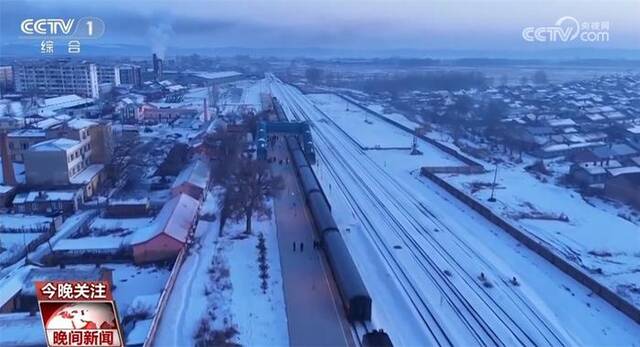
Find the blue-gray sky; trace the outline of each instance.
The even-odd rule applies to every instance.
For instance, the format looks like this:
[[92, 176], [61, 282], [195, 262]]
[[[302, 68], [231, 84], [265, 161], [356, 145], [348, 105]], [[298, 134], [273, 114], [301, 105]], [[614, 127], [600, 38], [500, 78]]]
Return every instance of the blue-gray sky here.
[[[19, 41], [19, 24], [23, 18], [42, 18], [95, 16], [103, 19], [106, 24], [106, 33], [100, 42], [155, 46], [158, 51], [165, 46], [180, 47], [229, 47], [282, 48], [312, 47], [346, 49], [386, 49], [409, 48], [417, 49], [510, 50], [553, 47], [558, 48], [581, 46], [612, 48], [640, 49], [640, 0], [591, 1], [585, 0], [492, 0], [453, 0], [445, 1], [411, 0], [387, 1], [343, 0], [236, 1], [196, 0], [103, 0], [86, 1], [82, 0], [1, 0], [0, 5], [0, 37], [4, 43]], [[606, 21], [610, 23], [610, 38], [608, 42], [588, 43], [530, 43], [523, 40], [521, 35], [523, 27], [552, 25], [561, 16], [572, 16], [581, 21]]]

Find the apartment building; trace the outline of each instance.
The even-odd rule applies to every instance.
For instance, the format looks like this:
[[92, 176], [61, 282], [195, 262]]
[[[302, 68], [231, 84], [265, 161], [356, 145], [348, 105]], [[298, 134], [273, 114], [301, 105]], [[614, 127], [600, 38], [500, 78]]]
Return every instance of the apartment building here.
[[14, 89], [14, 77], [13, 70], [11, 66], [0, 66], [0, 94], [2, 94], [8, 91], [10, 91]]
[[134, 86], [135, 88], [139, 88], [142, 86], [142, 82], [141, 67], [136, 65], [128, 64], [124, 64], [119, 66], [120, 84], [126, 84]]
[[97, 65], [98, 84], [107, 83], [111, 84], [117, 86], [121, 84], [120, 73], [120, 67], [116, 65]]
[[98, 69], [95, 64], [86, 62], [77, 62], [65, 60], [57, 60], [59, 61], [33, 62], [18, 64], [14, 66], [15, 89], [20, 92], [36, 92], [46, 94], [62, 95], [69, 94], [77, 94], [85, 97], [98, 98], [99, 94], [99, 88]]

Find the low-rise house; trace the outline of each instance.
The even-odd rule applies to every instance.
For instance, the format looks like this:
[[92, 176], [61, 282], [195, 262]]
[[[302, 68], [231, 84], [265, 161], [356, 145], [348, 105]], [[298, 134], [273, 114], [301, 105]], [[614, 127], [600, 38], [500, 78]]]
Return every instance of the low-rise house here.
[[176, 105], [144, 104], [141, 109], [141, 121], [146, 124], [172, 123], [179, 118], [189, 116], [195, 116], [199, 111], [174, 106]]
[[27, 192], [17, 194], [13, 200], [13, 207], [16, 212], [30, 214], [46, 214], [56, 212], [61, 212], [65, 215], [71, 215], [76, 212], [83, 202], [83, 195], [81, 190], [60, 190], [56, 191], [50, 190], [40, 190]]
[[640, 167], [633, 166], [635, 167], [626, 167], [609, 170], [611, 177], [605, 182], [605, 195], [620, 201], [633, 205], [636, 209], [640, 209]]
[[113, 218], [129, 218], [147, 216], [149, 213], [150, 202], [148, 198], [131, 198], [129, 199], [108, 199], [107, 206], [105, 212], [106, 216]]
[[608, 169], [619, 168], [623, 166], [618, 162], [614, 160], [605, 163], [593, 163], [591, 162], [575, 163], [570, 167], [570, 175], [573, 181], [582, 187], [586, 187], [598, 184], [604, 184], [609, 175]]
[[171, 260], [175, 258], [183, 248], [187, 242], [194, 228], [200, 202], [186, 194], [179, 194], [166, 203], [156, 217], [152, 225], [147, 227], [143, 230], [138, 230], [130, 242], [133, 247], [134, 259], [136, 263], [144, 263]]

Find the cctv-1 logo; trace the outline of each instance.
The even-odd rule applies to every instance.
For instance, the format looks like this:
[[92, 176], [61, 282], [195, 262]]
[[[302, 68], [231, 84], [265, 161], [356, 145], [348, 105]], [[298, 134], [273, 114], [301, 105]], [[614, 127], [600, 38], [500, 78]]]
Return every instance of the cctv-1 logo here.
[[105, 28], [104, 22], [100, 19], [96, 17], [84, 17], [77, 20], [73, 18], [40, 18], [42, 19], [28, 18], [23, 20], [20, 25], [21, 32], [30, 37], [36, 37], [40, 38], [47, 37], [56, 37], [91, 38], [97, 38], [103, 35]]

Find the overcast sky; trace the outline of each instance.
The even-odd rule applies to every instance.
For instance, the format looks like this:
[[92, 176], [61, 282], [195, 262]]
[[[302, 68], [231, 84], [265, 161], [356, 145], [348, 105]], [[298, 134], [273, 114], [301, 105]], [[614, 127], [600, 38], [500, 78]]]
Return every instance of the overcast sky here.
[[[183, 0], [175, 1], [157, 0], [111, 0], [107, 1], [63, 0], [38, 1], [32, 0], [0, 0], [0, 37], [4, 43], [19, 41], [19, 23], [26, 18], [77, 18], [85, 16], [99, 16], [106, 24], [106, 33], [101, 40], [105, 43], [124, 43], [163, 47], [219, 47], [292, 48], [305, 47], [367, 49], [388, 49], [392, 48], [484, 50], [491, 49], [515, 50], [536, 47], [551, 47], [560, 48], [586, 45], [595, 47], [640, 49], [640, 0], [609, 1], [517, 0], [465, 0], [432, 1], [426, 0], [397, 1], [333, 0], [247, 1]], [[529, 43], [522, 39], [522, 28], [529, 26], [549, 26], [562, 16], [572, 16], [581, 21], [610, 23], [610, 41], [605, 43]]]

